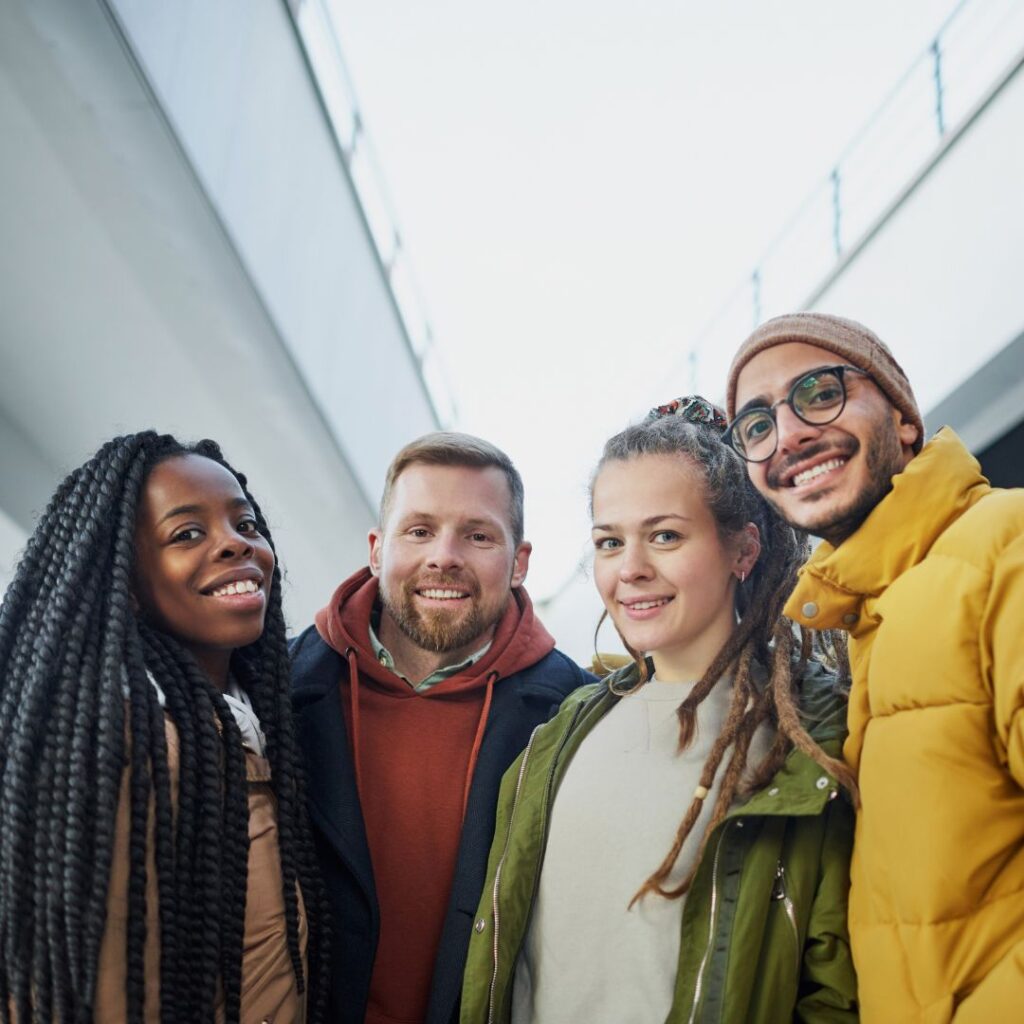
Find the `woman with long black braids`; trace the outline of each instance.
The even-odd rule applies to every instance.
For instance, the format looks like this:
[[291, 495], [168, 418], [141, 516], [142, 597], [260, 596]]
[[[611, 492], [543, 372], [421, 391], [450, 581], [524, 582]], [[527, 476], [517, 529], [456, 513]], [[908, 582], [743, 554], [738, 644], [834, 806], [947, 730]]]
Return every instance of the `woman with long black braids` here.
[[212, 440], [185, 447], [170, 436], [146, 432], [113, 439], [61, 484], [31, 538], [0, 609], [0, 1017], [5, 1021], [298, 1022], [319, 1017], [316, 995], [324, 965], [320, 890], [304, 816], [304, 790], [289, 709], [288, 664], [278, 568], [267, 525], [241, 474], [232, 469]]

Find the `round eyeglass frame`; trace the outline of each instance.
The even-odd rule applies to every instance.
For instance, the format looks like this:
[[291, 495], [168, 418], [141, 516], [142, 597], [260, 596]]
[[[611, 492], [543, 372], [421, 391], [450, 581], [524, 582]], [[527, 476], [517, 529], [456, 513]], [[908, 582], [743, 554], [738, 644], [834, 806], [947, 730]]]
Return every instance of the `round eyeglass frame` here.
[[[723, 438], [736, 453], [747, 462], [756, 464], [768, 461], [778, 450], [778, 428], [776, 410], [782, 404], [787, 405], [796, 417], [803, 422], [813, 426], [823, 426], [834, 422], [844, 411], [847, 400], [847, 389], [843, 374], [850, 372], [870, 378], [870, 374], [865, 370], [846, 364], [839, 364], [831, 366], [822, 366], [809, 370], [794, 381], [787, 396], [767, 406], [756, 406], [745, 410], [735, 417], [728, 427]], [[830, 410], [827, 419], [811, 419], [796, 407], [794, 396], [809, 377], [819, 376], [826, 373], [834, 375], [841, 391], [841, 400], [836, 410]], [[767, 414], [773, 423], [774, 443], [770, 450], [762, 457], [752, 458], [744, 450], [737, 436], [736, 427], [753, 414]]]

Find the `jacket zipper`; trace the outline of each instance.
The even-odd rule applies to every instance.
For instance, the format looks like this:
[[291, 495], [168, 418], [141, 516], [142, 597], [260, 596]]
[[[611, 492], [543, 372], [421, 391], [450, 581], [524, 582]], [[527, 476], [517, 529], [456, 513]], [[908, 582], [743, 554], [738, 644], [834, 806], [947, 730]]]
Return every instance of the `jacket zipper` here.
[[785, 914], [793, 932], [797, 974], [799, 977], [800, 963], [800, 947], [798, 926], [796, 921], [794, 904], [786, 889], [784, 866], [780, 858], [778, 862], [771, 895], [772, 900], [781, 901]]
[[699, 966], [690, 1015], [687, 1024], [691, 1024], [695, 1021], [700, 1003], [704, 974], [707, 967], [712, 949], [718, 909], [718, 872], [720, 856], [725, 834], [732, 822], [727, 822], [722, 828], [717, 841], [712, 867], [712, 884], [707, 945]]
[[[512, 828], [528, 761], [533, 747], [535, 737], [541, 726], [537, 725], [532, 734], [525, 750], [518, 775], [502, 856], [497, 865], [492, 893], [492, 912], [494, 919], [493, 958], [493, 966], [488, 1005], [488, 1024], [494, 1024], [495, 1014], [495, 994], [499, 968], [498, 958], [499, 952], [499, 893], [501, 873], [509, 850]], [[580, 702], [575, 709], [573, 715], [553, 757], [545, 786], [545, 806], [548, 806], [548, 798], [552, 782], [559, 758], [573, 730], [585, 704]], [[546, 840], [548, 824], [546, 819], [541, 845], [542, 855]], [[534, 883], [533, 899], [535, 899], [539, 881], [539, 871]]]

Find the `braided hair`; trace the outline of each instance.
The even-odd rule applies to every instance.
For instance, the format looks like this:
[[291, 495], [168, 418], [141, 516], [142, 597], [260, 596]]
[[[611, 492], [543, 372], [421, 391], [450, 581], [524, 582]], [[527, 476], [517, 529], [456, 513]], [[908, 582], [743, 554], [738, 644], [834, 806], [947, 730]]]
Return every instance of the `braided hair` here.
[[[272, 544], [265, 519], [246, 487], [246, 478], [230, 466], [213, 440], [185, 446], [170, 436], [150, 431], [114, 438], [61, 483], [32, 535], [0, 608], [0, 1020], [92, 1021], [122, 785], [126, 787], [130, 821], [125, 961], [127, 1020], [143, 1021], [145, 973], [147, 855], [154, 856], [157, 874], [161, 1021], [212, 1021], [221, 995], [226, 1022], [239, 1021], [249, 840], [246, 774], [240, 732], [221, 692], [178, 641], [137, 617], [133, 592], [136, 519], [143, 487], [151, 469], [168, 458], [199, 454], [231, 471], [252, 507], [258, 531]], [[322, 911], [326, 904], [305, 817], [305, 786], [290, 714], [289, 674], [279, 568], [274, 566], [263, 633], [255, 642], [232, 653], [231, 672], [243, 684], [264, 729], [276, 800], [288, 949], [299, 993], [310, 987], [311, 1019], [319, 1019], [325, 989], [326, 953]], [[179, 743], [177, 802], [173, 804], [164, 715], [174, 723]], [[300, 888], [309, 917], [309, 980], [304, 974], [300, 944], [298, 892]], [[165, 696], [162, 708], [152, 678]]]
[[[770, 719], [776, 727], [776, 736], [764, 759], [748, 775], [745, 791], [760, 789], [779, 770], [789, 751], [796, 747], [839, 780], [856, 802], [858, 789], [848, 766], [825, 753], [804, 729], [799, 708], [800, 685], [810, 658], [820, 651], [848, 677], [845, 649], [840, 636], [802, 630], [782, 615], [782, 609], [795, 584], [797, 571], [809, 554], [808, 538], [784, 523], [752, 485], [739, 456], [720, 439], [725, 427], [724, 415], [706, 400], [693, 396], [654, 409], [645, 421], [631, 426], [608, 440], [591, 482], [591, 500], [595, 481], [606, 464], [653, 455], [679, 457], [698, 470], [704, 481], [704, 496], [723, 541], [739, 537], [748, 523], [756, 525], [762, 546], [759, 558], [736, 593], [737, 626], [678, 709], [680, 750], [687, 748], [695, 734], [697, 708], [719, 682], [732, 677], [732, 692], [726, 718], [703, 767], [697, 790], [687, 806], [670, 851], [634, 896], [630, 905], [652, 892], [673, 900], [689, 891], [697, 866], [674, 887], [667, 884], [685, 842], [693, 830], [728, 751], [732, 751], [694, 863], [699, 864], [710, 835], [726, 815], [744, 779], [751, 742], [760, 724]], [[636, 665], [636, 689], [650, 677], [647, 660], [622, 639]], [[768, 670], [767, 685], [755, 684], [754, 664]]]

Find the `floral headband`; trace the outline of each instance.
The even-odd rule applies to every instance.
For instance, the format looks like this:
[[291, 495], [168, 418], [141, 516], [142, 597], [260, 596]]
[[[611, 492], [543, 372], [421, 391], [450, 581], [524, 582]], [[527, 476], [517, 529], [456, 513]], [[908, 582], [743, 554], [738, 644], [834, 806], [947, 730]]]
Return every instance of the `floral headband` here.
[[677, 416], [689, 422], [709, 425], [720, 433], [724, 433], [728, 426], [724, 411], [700, 396], [692, 395], [677, 398], [664, 405], [653, 408], [646, 418], [649, 422], [669, 416]]

